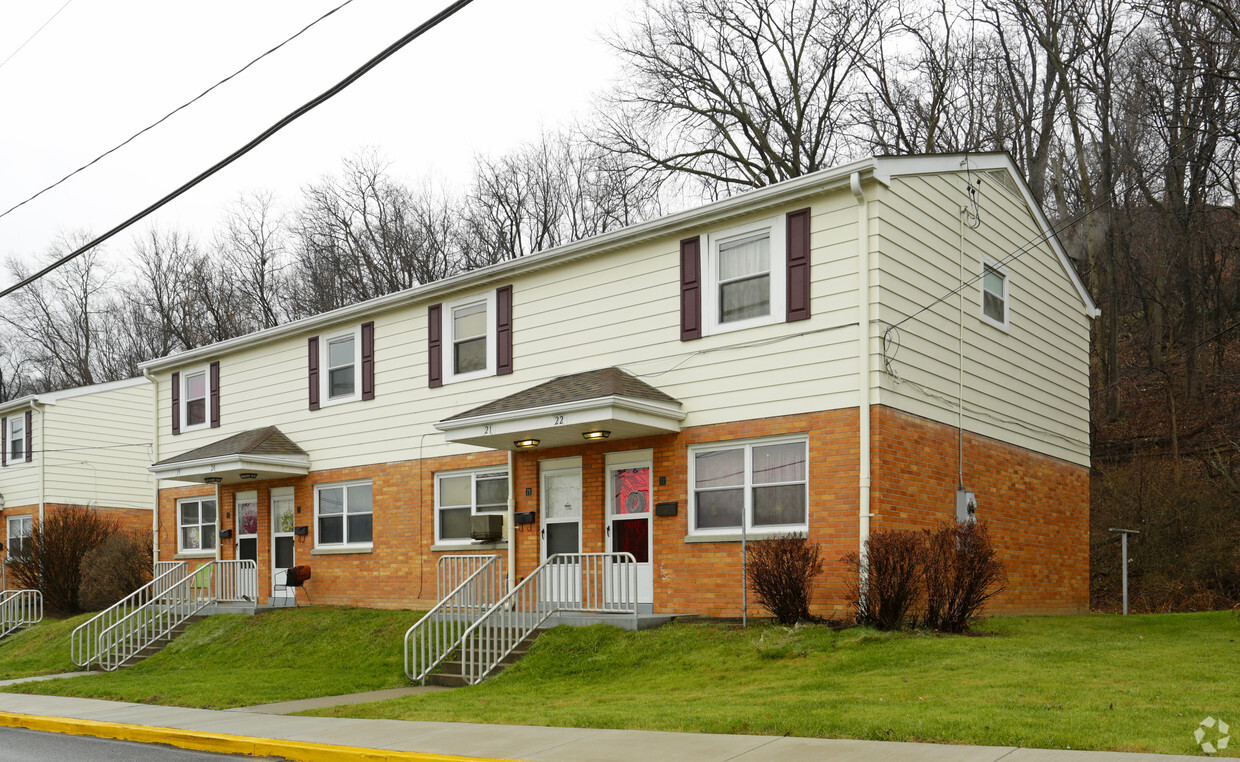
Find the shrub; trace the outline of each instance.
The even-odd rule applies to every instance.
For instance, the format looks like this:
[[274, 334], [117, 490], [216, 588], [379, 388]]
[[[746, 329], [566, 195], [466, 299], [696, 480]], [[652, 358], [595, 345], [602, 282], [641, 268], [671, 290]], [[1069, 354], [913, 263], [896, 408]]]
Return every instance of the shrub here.
[[912, 531], [880, 530], [872, 533], [866, 542], [864, 558], [855, 553], [843, 557], [844, 565], [853, 572], [853, 580], [849, 585], [847, 596], [855, 611], [857, 622], [886, 630], [898, 629], [915, 624], [913, 612], [921, 593], [921, 562], [924, 544], [919, 533]]
[[151, 532], [118, 532], [111, 535], [98, 546], [85, 554], [81, 563], [80, 603], [84, 610], [91, 611], [107, 608], [149, 581], [153, 564], [152, 541]]
[[43, 522], [35, 521], [31, 533], [28, 552], [19, 557], [10, 559], [7, 564], [14, 584], [18, 587], [40, 590], [43, 594], [45, 607], [50, 612], [69, 614], [80, 612], [81, 563], [85, 555], [117, 531], [117, 522], [103, 517], [91, 509], [83, 506], [69, 506], [46, 512]]
[[960, 522], [946, 524], [936, 529], [924, 530], [923, 582], [925, 590], [924, 626], [940, 631], [960, 634], [967, 629], [969, 620], [980, 612], [985, 603], [1004, 589], [1005, 571], [990, 541], [987, 529], [983, 523]]
[[823, 570], [819, 547], [802, 537], [787, 536], [749, 543], [746, 569], [750, 588], [754, 591], [763, 607], [783, 624], [790, 625], [810, 617], [809, 606], [814, 580]]

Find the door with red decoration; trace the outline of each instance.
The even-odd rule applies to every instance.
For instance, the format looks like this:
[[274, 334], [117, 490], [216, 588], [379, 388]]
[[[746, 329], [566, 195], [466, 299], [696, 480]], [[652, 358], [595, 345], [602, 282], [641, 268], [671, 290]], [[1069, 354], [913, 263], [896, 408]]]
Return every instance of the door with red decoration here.
[[[606, 546], [610, 552], [630, 552], [637, 561], [636, 594], [640, 611], [649, 612], [653, 610], [653, 596], [652, 455], [651, 450], [608, 454], [606, 464], [606, 509], [607, 513]], [[627, 583], [617, 578], [613, 583], [613, 589], [624, 590]]]

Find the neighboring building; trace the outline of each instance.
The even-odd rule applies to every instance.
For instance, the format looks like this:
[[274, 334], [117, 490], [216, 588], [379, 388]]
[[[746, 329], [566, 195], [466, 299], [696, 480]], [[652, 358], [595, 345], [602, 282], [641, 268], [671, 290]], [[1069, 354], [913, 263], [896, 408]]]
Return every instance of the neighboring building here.
[[124, 530], [151, 531], [155, 499], [154, 480], [147, 471], [154, 445], [155, 409], [151, 383], [145, 377], [25, 397], [0, 404], [0, 515], [3, 519], [5, 553], [11, 556], [25, 545], [35, 524], [51, 512], [70, 505], [86, 506], [116, 520]]
[[[254, 558], [260, 570], [260, 599], [284, 596], [282, 570], [296, 563], [313, 567], [307, 590], [312, 602], [419, 608], [434, 600], [436, 560], [445, 553], [505, 552], [521, 578], [554, 552], [627, 550], [642, 562], [641, 593], [656, 611], [731, 616], [740, 614], [740, 541], [797, 532], [822, 546], [828, 572], [814, 596], [815, 613], [842, 615], [846, 572], [838, 560], [876, 529], [930, 526], [956, 517], [959, 486], [971, 491], [1009, 569], [1008, 589], [992, 608], [1007, 613], [1080, 613], [1088, 607], [1088, 346], [1093, 304], [1006, 154], [866, 159], [568, 245], [146, 364], [158, 399], [159, 559]], [[471, 543], [471, 516], [506, 516], [502, 541]]]

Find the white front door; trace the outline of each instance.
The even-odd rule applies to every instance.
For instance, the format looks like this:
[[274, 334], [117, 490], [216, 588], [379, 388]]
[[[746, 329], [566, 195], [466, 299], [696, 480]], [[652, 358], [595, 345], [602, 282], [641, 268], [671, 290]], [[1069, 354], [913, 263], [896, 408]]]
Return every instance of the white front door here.
[[258, 491], [245, 491], [235, 493], [235, 553], [234, 557], [240, 560], [253, 560], [257, 565], [258, 557]]
[[[651, 559], [653, 549], [652, 526], [651, 456], [649, 451], [628, 453], [615, 453], [607, 455], [606, 478], [606, 547], [609, 552], [627, 552], [633, 555], [637, 563], [635, 591], [640, 610], [653, 611], [653, 567]], [[627, 592], [632, 585], [631, 579], [621, 579], [623, 569], [617, 569], [611, 588], [619, 593]]]
[[[577, 554], [581, 552], [582, 491], [580, 462], [570, 463], [546, 461], [540, 464], [541, 524], [541, 559], [545, 561], [557, 554]], [[540, 593], [543, 600], [553, 604], [580, 602], [580, 566], [577, 562], [558, 563], [546, 573]]]
[[292, 487], [271, 488], [270, 497], [272, 528], [272, 599], [292, 599], [296, 596], [294, 589], [285, 587], [286, 571], [294, 565], [294, 544], [295, 508], [294, 491]]

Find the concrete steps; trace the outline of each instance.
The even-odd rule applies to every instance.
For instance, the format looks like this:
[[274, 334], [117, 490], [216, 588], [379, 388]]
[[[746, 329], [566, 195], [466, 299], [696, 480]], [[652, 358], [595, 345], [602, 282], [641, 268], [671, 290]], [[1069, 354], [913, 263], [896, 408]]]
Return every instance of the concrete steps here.
[[[459, 658], [442, 662], [435, 673], [427, 676], [425, 684], [446, 687], [462, 687], [467, 684], [462, 673], [462, 663]], [[488, 674], [488, 679], [501, 673], [504, 669], [520, 660], [527, 652], [532, 643], [546, 630], [540, 629], [535, 631], [515, 647], [513, 651], [506, 655], [497, 667]]]
[[[205, 618], [205, 615], [196, 615], [189, 618], [166, 634], [155, 640], [144, 648], [131, 656], [118, 662], [105, 662], [107, 667], [121, 668], [131, 666], [142, 661], [160, 651], [186, 630], [190, 625]], [[89, 668], [93, 671], [104, 671], [104, 664], [95, 663]]]

